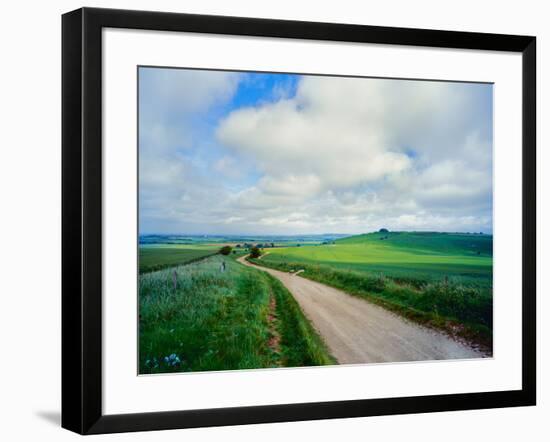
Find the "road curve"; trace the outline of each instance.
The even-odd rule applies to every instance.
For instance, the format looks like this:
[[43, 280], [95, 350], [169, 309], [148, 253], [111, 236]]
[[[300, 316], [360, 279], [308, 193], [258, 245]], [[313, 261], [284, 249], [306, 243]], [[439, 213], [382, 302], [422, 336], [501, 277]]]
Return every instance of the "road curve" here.
[[433, 360], [482, 358], [483, 354], [450, 338], [444, 334], [413, 323], [379, 306], [331, 287], [296, 275], [251, 264], [242, 257], [237, 260], [244, 265], [267, 272], [281, 281], [292, 294], [327, 345], [330, 351], [340, 364], [347, 364]]

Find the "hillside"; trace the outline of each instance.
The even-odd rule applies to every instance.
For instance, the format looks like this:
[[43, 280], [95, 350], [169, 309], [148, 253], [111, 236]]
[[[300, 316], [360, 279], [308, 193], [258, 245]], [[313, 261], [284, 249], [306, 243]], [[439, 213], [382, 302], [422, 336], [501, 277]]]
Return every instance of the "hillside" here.
[[493, 251], [493, 235], [478, 234], [454, 233], [424, 232], [391, 232], [383, 233], [377, 232], [347, 237], [336, 240], [336, 244], [360, 244], [364, 243], [369, 244], [376, 243], [381, 246], [388, 246], [408, 249], [412, 249], [417, 253], [423, 253], [428, 252], [432, 253], [476, 255], [492, 257]]
[[451, 278], [459, 279], [464, 283], [482, 284], [487, 287], [492, 286], [492, 235], [422, 232], [392, 232], [390, 233], [374, 233], [352, 236], [337, 240], [328, 245], [279, 248], [271, 249], [265, 258], [268, 262], [289, 263], [298, 266], [302, 263], [328, 266], [335, 268], [403, 278], [413, 278], [417, 280], [436, 281]]

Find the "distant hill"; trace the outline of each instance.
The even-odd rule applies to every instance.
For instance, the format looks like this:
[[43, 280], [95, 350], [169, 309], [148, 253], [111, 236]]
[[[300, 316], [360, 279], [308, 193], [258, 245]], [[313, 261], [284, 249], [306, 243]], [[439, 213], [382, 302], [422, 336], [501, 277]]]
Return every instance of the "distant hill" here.
[[452, 233], [428, 232], [377, 232], [352, 236], [336, 240], [336, 244], [352, 244], [371, 243], [375, 242], [379, 245], [386, 245], [399, 248], [412, 249], [419, 251], [442, 253], [457, 253], [478, 254], [482, 256], [492, 256], [493, 252], [493, 236], [484, 234]]

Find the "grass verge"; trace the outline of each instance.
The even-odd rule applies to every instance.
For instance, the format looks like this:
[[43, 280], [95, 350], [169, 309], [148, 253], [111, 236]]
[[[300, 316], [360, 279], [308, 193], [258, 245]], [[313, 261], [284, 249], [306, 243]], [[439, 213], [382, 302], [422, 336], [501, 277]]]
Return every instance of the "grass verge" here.
[[281, 337], [282, 361], [282, 365], [288, 367], [309, 366], [332, 365], [336, 363], [335, 358], [331, 356], [325, 344], [314, 329], [310, 322], [305, 316], [294, 298], [281, 282], [267, 273], [262, 272], [264, 276], [269, 282], [272, 293], [276, 300], [276, 306], [278, 321], [278, 330]]
[[[190, 264], [140, 275], [139, 284], [140, 325], [139, 368], [140, 374], [198, 371], [248, 369], [287, 366], [327, 365], [334, 362], [320, 338], [313, 329], [288, 291], [276, 280], [260, 270], [243, 266], [230, 257], [215, 255]], [[269, 342], [272, 332], [268, 318], [272, 296], [276, 299], [277, 317], [276, 326], [280, 341], [280, 355], [270, 349]], [[222, 272], [222, 261], [226, 263]]]

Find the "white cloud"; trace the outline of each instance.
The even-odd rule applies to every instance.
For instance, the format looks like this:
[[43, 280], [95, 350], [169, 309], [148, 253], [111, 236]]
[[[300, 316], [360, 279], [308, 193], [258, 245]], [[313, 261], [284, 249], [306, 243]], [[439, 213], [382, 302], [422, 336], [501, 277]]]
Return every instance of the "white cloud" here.
[[309, 231], [345, 230], [362, 231], [393, 223], [396, 228], [458, 229], [467, 230], [492, 230], [492, 119], [490, 103], [490, 86], [448, 83], [318, 77], [301, 78], [295, 97], [233, 111], [220, 125], [217, 132], [218, 140], [236, 154], [252, 158], [263, 175], [257, 184], [234, 197], [234, 206], [261, 211], [269, 210], [268, 216], [257, 218], [277, 229], [289, 227], [289, 214], [294, 212], [308, 214], [293, 220], [294, 227]]
[[368, 101], [373, 90], [364, 87], [358, 95], [348, 80], [307, 77], [300, 83], [296, 97], [292, 99], [285, 99], [256, 108], [247, 108], [235, 111], [218, 128], [218, 137], [221, 142], [241, 154], [254, 156], [260, 169], [268, 176], [285, 183], [291, 178], [297, 182], [302, 177], [314, 175], [319, 177], [320, 186], [319, 190], [351, 186], [380, 179], [389, 174], [401, 171], [409, 167], [409, 157], [390, 144], [388, 134], [380, 129], [380, 122], [373, 101]]
[[144, 111], [161, 115], [165, 115], [174, 111], [186, 113], [203, 112], [216, 103], [231, 98], [238, 83], [238, 74], [227, 72], [181, 69], [140, 68], [140, 98]]
[[191, 147], [197, 140], [196, 132], [191, 125], [201, 125], [200, 116], [216, 105], [222, 104], [231, 98], [235, 92], [238, 84], [238, 74], [226, 72], [175, 69], [141, 68], [139, 75], [139, 86], [140, 152], [151, 151], [155, 155]]
[[188, 152], [195, 152], [197, 146], [204, 142], [205, 134], [212, 131], [205, 122], [207, 113], [231, 99], [238, 85], [238, 73], [173, 69], [141, 68], [139, 82], [139, 145], [140, 227], [141, 231], [158, 232], [179, 230], [182, 222], [200, 223], [203, 217], [197, 209], [197, 203], [214, 200], [227, 197], [224, 192], [195, 170], [200, 158], [193, 159], [182, 155]]
[[[256, 106], [236, 109], [221, 121], [211, 115], [232, 98], [242, 77], [230, 73], [180, 70], [157, 70], [148, 77], [141, 77], [140, 110], [140, 215], [142, 232], [287, 234], [335, 232], [358, 233], [385, 227], [395, 229], [490, 231], [492, 227], [492, 122], [489, 86], [448, 83], [318, 77], [301, 77], [294, 95], [289, 87], [276, 84]], [[249, 73], [245, 81], [254, 81]]]

